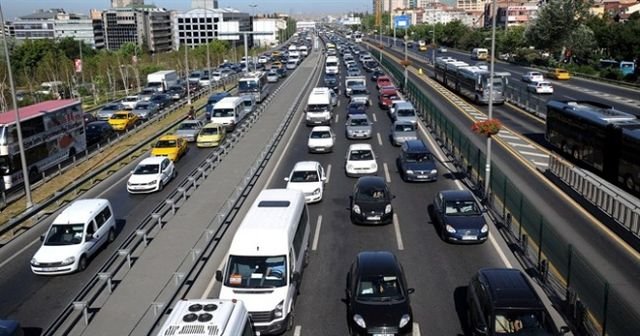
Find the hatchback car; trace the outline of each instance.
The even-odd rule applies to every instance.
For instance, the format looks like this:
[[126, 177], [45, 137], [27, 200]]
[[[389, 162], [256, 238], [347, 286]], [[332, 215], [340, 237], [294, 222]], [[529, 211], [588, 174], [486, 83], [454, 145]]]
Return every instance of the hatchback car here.
[[327, 153], [333, 151], [333, 147], [335, 143], [335, 135], [329, 126], [316, 126], [312, 128], [309, 136], [307, 145], [309, 153]]
[[466, 190], [446, 190], [437, 192], [433, 204], [433, 210], [434, 222], [439, 227], [441, 238], [445, 241], [461, 243], [481, 243], [487, 240], [489, 231], [483, 212], [470, 191]]
[[117, 102], [119, 103], [110, 103], [106, 104], [99, 110], [97, 114], [97, 118], [100, 120], [108, 120], [114, 113], [119, 112], [125, 110], [125, 106], [121, 103]]
[[132, 172], [127, 183], [127, 191], [132, 194], [141, 193], [148, 193], [162, 190], [177, 174], [174, 163], [166, 157], [148, 157], [140, 162]]
[[438, 173], [436, 163], [432, 153], [429, 150], [424, 142], [420, 139], [405, 141], [402, 145], [400, 154], [396, 161], [398, 170], [401, 176], [404, 181], [436, 181], [438, 177]]
[[400, 99], [395, 88], [386, 88], [379, 91], [378, 99], [379, 101], [379, 107], [382, 109], [386, 109], [387, 111], [390, 107], [393, 100], [398, 100]]
[[346, 157], [345, 170], [347, 176], [355, 176], [372, 174], [376, 174], [378, 170], [378, 166], [376, 160], [371, 144], [353, 144], [349, 146]]
[[144, 100], [142, 98], [140, 95], [131, 95], [124, 98], [123, 98], [121, 102], [124, 106], [125, 109], [130, 110], [134, 109], [137, 103]]
[[371, 103], [369, 96], [369, 91], [363, 86], [352, 86], [351, 91], [350, 102], [361, 102], [370, 107]]
[[324, 186], [326, 179], [325, 171], [319, 162], [313, 161], [302, 161], [296, 163], [289, 176], [283, 179], [287, 182], [286, 189], [300, 190], [304, 195], [306, 203], [311, 203], [320, 202], [323, 196]]
[[277, 83], [280, 77], [276, 69], [271, 69], [267, 74], [267, 81], [271, 83]]
[[215, 147], [220, 145], [224, 139], [226, 135], [226, 127], [223, 125], [215, 123], [209, 123], [203, 127], [200, 131], [197, 136], [196, 143], [197, 147]]
[[196, 138], [201, 129], [204, 126], [201, 120], [193, 119], [195, 120], [185, 120], [181, 122], [178, 126], [175, 134], [189, 142], [193, 142], [196, 141]]
[[108, 122], [115, 131], [124, 131], [129, 129], [135, 126], [139, 119], [137, 115], [130, 111], [123, 111], [114, 113], [109, 119]]
[[347, 275], [345, 292], [346, 298], [348, 326], [350, 335], [412, 335], [413, 319], [410, 300], [410, 296], [415, 290], [407, 286], [406, 280], [403, 268], [394, 254], [387, 251], [363, 251], [358, 254]]
[[351, 221], [355, 224], [388, 224], [392, 222], [393, 216], [393, 210], [391, 202], [393, 197], [385, 181], [382, 177], [374, 176], [364, 176], [359, 178], [354, 187], [350, 199]]
[[115, 134], [112, 127], [108, 122], [104, 121], [95, 121], [87, 124], [85, 128], [86, 140], [87, 146], [92, 146], [102, 142], [114, 136]]
[[155, 103], [160, 107], [158, 108], [162, 109], [170, 105], [173, 101], [172, 97], [168, 94], [162, 93], [156, 93], [148, 100]]
[[542, 81], [533, 83], [527, 85], [527, 90], [534, 93], [539, 94], [552, 94], [554, 93], [554, 89], [552, 85], [549, 81]]
[[537, 71], [529, 71], [522, 76], [522, 81], [530, 83], [540, 82], [544, 80], [544, 77], [542, 73]]
[[351, 102], [347, 105], [346, 109], [347, 115], [347, 119], [349, 116], [356, 115], [366, 115], [367, 107], [366, 103], [362, 101], [354, 101], [356, 102]]
[[406, 121], [398, 120], [393, 123], [391, 127], [390, 135], [389, 135], [391, 143], [395, 146], [400, 146], [406, 141], [419, 139], [418, 138], [416, 125], [410, 122]]
[[367, 139], [371, 138], [372, 134], [372, 124], [366, 114], [355, 114], [353, 115], [348, 115], [347, 120], [345, 124], [345, 135], [347, 139]]
[[[415, 110], [413, 106], [410, 102], [403, 102], [394, 105], [394, 110], [392, 114], [392, 120], [397, 121], [406, 121], [416, 125], [418, 119]], [[393, 100], [392, 103], [393, 105]]]
[[176, 135], [164, 135], [159, 138], [153, 146], [151, 153], [152, 156], [168, 157], [171, 160], [175, 162], [176, 161], [185, 154], [188, 148], [186, 140]]

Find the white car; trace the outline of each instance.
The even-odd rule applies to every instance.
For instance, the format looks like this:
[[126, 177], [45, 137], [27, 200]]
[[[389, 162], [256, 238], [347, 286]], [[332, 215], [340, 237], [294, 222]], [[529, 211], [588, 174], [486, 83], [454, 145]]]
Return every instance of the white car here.
[[312, 153], [323, 153], [332, 152], [335, 141], [335, 135], [332, 130], [329, 126], [314, 126], [311, 131], [308, 140], [308, 151]]
[[531, 71], [526, 73], [522, 76], [522, 81], [531, 83], [540, 82], [544, 81], [544, 77], [542, 73], [535, 71]]
[[216, 82], [221, 80], [223, 77], [222, 73], [219, 71], [215, 71], [211, 73], [211, 79]]
[[355, 176], [376, 174], [378, 170], [378, 166], [376, 160], [371, 144], [353, 144], [349, 146], [346, 157], [345, 168], [346, 175], [351, 177]]
[[302, 161], [296, 163], [289, 176], [283, 179], [287, 182], [286, 189], [300, 190], [304, 195], [306, 203], [313, 203], [321, 201], [323, 196], [324, 186], [326, 180], [326, 176], [323, 168], [319, 162], [313, 161]]
[[132, 194], [139, 193], [148, 193], [158, 191], [163, 189], [165, 185], [169, 183], [177, 174], [173, 161], [166, 157], [150, 157], [141, 161], [133, 171], [127, 182], [127, 191]]
[[138, 102], [142, 101], [142, 99], [137, 95], [131, 95], [124, 98], [123, 98], [121, 102], [125, 109], [132, 110], [134, 109]]
[[554, 93], [554, 89], [551, 83], [547, 81], [541, 81], [539, 82], [535, 82], [527, 85], [527, 90], [531, 92], [533, 92], [537, 94], [552, 94]]

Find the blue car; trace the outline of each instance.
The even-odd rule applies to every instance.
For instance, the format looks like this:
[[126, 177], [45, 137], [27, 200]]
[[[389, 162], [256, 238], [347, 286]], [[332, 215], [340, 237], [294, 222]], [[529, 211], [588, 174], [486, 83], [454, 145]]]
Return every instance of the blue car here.
[[366, 104], [359, 102], [351, 102], [347, 107], [347, 116], [354, 115], [362, 114], [366, 114], [367, 108]]

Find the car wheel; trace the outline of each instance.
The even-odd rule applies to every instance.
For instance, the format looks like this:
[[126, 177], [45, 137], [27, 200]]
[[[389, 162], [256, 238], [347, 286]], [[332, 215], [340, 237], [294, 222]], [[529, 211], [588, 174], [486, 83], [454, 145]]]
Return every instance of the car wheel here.
[[112, 243], [115, 239], [115, 231], [112, 229], [110, 229], [108, 233], [107, 243]]
[[292, 303], [289, 315], [287, 319], [287, 325], [286, 330], [292, 330], [294, 326], [295, 312], [295, 305], [296, 304]]
[[78, 272], [83, 271], [86, 269], [87, 265], [87, 259], [85, 255], [82, 255], [79, 260], [77, 270]]

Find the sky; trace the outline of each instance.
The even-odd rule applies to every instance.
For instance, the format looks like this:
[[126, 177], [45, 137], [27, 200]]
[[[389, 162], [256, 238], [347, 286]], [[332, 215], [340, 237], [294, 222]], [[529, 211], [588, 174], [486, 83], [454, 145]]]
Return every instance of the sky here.
[[[350, 11], [356, 11], [360, 12], [367, 11], [371, 12], [372, 0], [367, 0], [218, 0], [219, 7], [232, 7], [241, 11], [252, 12], [253, 8], [249, 7], [249, 3], [259, 5], [255, 10], [256, 14], [278, 12], [290, 14], [318, 15], [346, 13]], [[6, 21], [11, 21], [16, 17], [32, 13], [35, 9], [62, 8], [69, 12], [83, 13], [87, 14], [91, 8], [104, 9], [110, 7], [110, 0], [0, 0]], [[169, 9], [186, 10], [190, 8], [191, 0], [144, 0], [148, 4], [152, 4]]]

